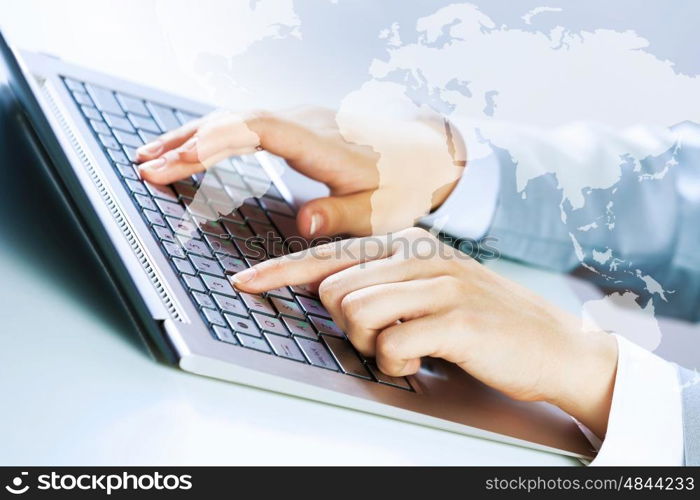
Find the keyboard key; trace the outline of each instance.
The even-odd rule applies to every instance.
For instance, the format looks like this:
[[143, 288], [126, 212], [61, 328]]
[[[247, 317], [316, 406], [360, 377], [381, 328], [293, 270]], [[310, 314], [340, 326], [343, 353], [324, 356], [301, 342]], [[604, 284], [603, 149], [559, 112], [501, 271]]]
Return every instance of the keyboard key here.
[[147, 102], [147, 106], [162, 131], [164, 132], [179, 128], [180, 124], [172, 109], [166, 107], [161, 105], [150, 102]]
[[201, 255], [204, 257], [213, 257], [206, 244], [201, 240], [195, 238], [191, 238], [188, 236], [176, 235], [178, 240], [180, 240], [180, 244], [190, 253]]
[[153, 226], [154, 231], [160, 239], [168, 242], [177, 243], [175, 236], [168, 228], [159, 226]]
[[230, 297], [214, 293], [212, 295], [217, 305], [225, 312], [233, 313], [233, 314], [245, 317], [249, 316], [248, 315], [247, 310], [240, 300]]
[[191, 255], [190, 258], [191, 262], [198, 271], [214, 275], [223, 276], [223, 271], [217, 262], [211, 259], [206, 258], [201, 256]]
[[126, 183], [130, 190], [134, 193], [144, 195], [149, 195], [148, 191], [142, 182], [129, 179], [126, 179]]
[[[210, 296], [204, 293], [193, 291], [191, 293], [197, 303], [202, 307], [208, 308], [216, 310], [216, 306]], [[182, 261], [185, 262], [187, 261]]]
[[238, 207], [244, 204], [249, 200], [254, 200], [253, 196], [254, 196], [253, 192], [247, 187], [243, 188], [240, 188], [232, 186], [227, 186], [225, 189], [226, 193], [230, 196], [233, 201], [233, 204]]
[[230, 255], [235, 257], [239, 257], [239, 253], [236, 248], [231, 241], [227, 239], [223, 239], [213, 235], [203, 234], [204, 238], [214, 252]]
[[299, 238], [300, 235], [296, 226], [296, 220], [294, 217], [290, 217], [275, 213], [276, 212], [270, 212], [269, 216], [272, 221], [284, 238], [287, 239], [294, 237]]
[[276, 312], [272, 307], [268, 301], [264, 298], [260, 296], [243, 292], [239, 292], [239, 295], [248, 309], [273, 316], [276, 316]]
[[286, 287], [280, 287], [282, 288], [278, 288], [270, 290], [266, 293], [270, 296], [274, 296], [286, 299], [293, 300], [293, 296], [289, 289]]
[[169, 186], [153, 184], [149, 182], [144, 182], [144, 184], [149, 193], [154, 197], [159, 198], [176, 203], [178, 200], [177, 196], [173, 190]]
[[232, 286], [229, 281], [224, 278], [206, 275], [202, 275], [202, 279], [203, 279], [208, 289], [212, 291], [236, 297], [236, 294]]
[[138, 134], [144, 142], [145, 143], [149, 143], [153, 142], [159, 138], [160, 134], [150, 132], [145, 130], [139, 129], [137, 130]]
[[[119, 129], [120, 132], [125, 131], [131, 133], [135, 132], [134, 128], [129, 120], [122, 116], [114, 115], [108, 113], [104, 113], [103, 117], [107, 124], [114, 129]], [[114, 130], [115, 134], [116, 134], [117, 130]]]
[[206, 190], [204, 194], [206, 194], [207, 198], [218, 199], [231, 199], [223, 190], [223, 188], [217, 176], [207, 170], [194, 175], [199, 179], [200, 187]]
[[272, 225], [258, 222], [252, 220], [248, 222], [250, 227], [256, 235], [266, 239], [273, 238], [277, 238], [281, 239], [280, 235]]
[[156, 206], [151, 198], [147, 196], [136, 194], [134, 196], [137, 201], [138, 204], [143, 208], [151, 210], [157, 210]]
[[127, 146], [133, 148], [139, 148], [143, 143], [142, 139], [138, 135], [131, 133], [115, 129], [114, 134], [117, 139], [122, 145]]
[[221, 326], [228, 326], [222, 315], [218, 311], [207, 308], [202, 309], [205, 316], [210, 323]]
[[105, 112], [111, 113], [117, 115], [123, 115], [122, 109], [115, 97], [114, 93], [110, 90], [89, 84], [86, 84], [86, 88], [97, 108], [104, 113]]
[[245, 257], [260, 261], [266, 258], [266, 251], [263, 244], [264, 243], [262, 239], [257, 237], [253, 237], [245, 240], [235, 239], [233, 241], [241, 255], [245, 256]]
[[288, 316], [300, 319], [304, 319], [304, 314], [300, 307], [295, 303], [291, 301], [282, 299], [278, 297], [272, 297], [271, 301], [279, 313]]
[[393, 377], [385, 374], [379, 370], [375, 364], [372, 363], [367, 366], [376, 379], [381, 383], [397, 387], [408, 390], [411, 390], [411, 387], [408, 381], [403, 377]]
[[293, 210], [289, 206], [286, 202], [272, 198], [264, 197], [259, 199], [261, 204], [266, 210], [277, 212], [292, 217], [295, 215]]
[[274, 184], [270, 184], [267, 191], [265, 193], [265, 197], [271, 197], [276, 198], [282, 200], [284, 198], [277, 188], [276, 188]]
[[143, 212], [146, 217], [150, 223], [155, 225], [166, 226], [166, 222], [162, 215], [158, 212], [152, 210], [148, 210], [144, 209]]
[[220, 237], [227, 238], [228, 234], [225, 229], [221, 223], [217, 221], [209, 220], [195, 219], [200, 229], [205, 233]]
[[182, 276], [188, 287], [192, 290], [200, 291], [201, 292], [205, 292], [206, 290], [202, 282], [198, 277], [184, 274]]
[[181, 246], [175, 243], [168, 242], [163, 240], [162, 244], [168, 254], [173, 257], [183, 258], [187, 257], [186, 256], [185, 252]]
[[324, 338], [326, 345], [333, 355], [336, 361], [344, 372], [352, 375], [371, 380], [373, 380], [369, 372], [348, 341], [334, 337], [328, 336]]
[[236, 345], [239, 344], [233, 332], [227, 328], [221, 327], [215, 324], [213, 327], [215, 334], [219, 340]]
[[332, 356], [325, 346], [320, 342], [300, 337], [295, 339], [306, 357], [312, 365], [332, 370], [337, 371], [337, 366]]
[[[172, 258], [173, 262], [178, 270], [183, 273], [194, 275], [196, 274], [194, 269], [192, 265], [189, 261], [182, 259], [176, 258]], [[212, 306], [206, 306], [209, 307], [213, 307], [213, 303]]]
[[233, 172], [216, 168], [215, 170], [218, 177], [225, 189], [227, 186], [231, 187], [235, 187], [241, 189], [246, 189], [247, 187], [241, 175], [235, 172]]
[[268, 316], [267, 315], [254, 312], [251, 314], [256, 323], [261, 330], [285, 336], [289, 336], [289, 333], [284, 325], [280, 319]]
[[133, 167], [126, 165], [116, 164], [116, 168], [123, 177], [134, 180], [139, 180], [139, 177]]
[[[216, 310], [216, 306], [210, 296], [204, 293], [193, 291], [191, 293], [197, 303], [202, 307], [208, 308]], [[187, 261], [182, 261], [185, 262]]]
[[245, 180], [249, 186], [249, 188], [255, 197], [259, 197], [263, 195], [270, 190], [271, 184], [271, 179], [263, 180], [257, 179], [249, 177], [244, 177]]
[[253, 233], [245, 223], [239, 223], [227, 221], [224, 221], [223, 224], [226, 229], [231, 236], [241, 239], [245, 239], [253, 237], [254, 235]]
[[78, 102], [80, 105], [85, 106], [93, 106], [93, 102], [90, 97], [86, 93], [77, 91], [79, 92], [73, 92], [73, 96], [77, 103]]
[[198, 115], [179, 110], [175, 111], [176, 116], [182, 125], [183, 124], [184, 124], [202, 117]]
[[124, 152], [120, 150], [116, 150], [108, 149], [108, 153], [110, 157], [114, 162], [119, 164], [130, 165], [131, 163], [124, 153]]
[[90, 120], [90, 124], [93, 130], [98, 133], [100, 134], [107, 135], [111, 135], [111, 129], [103, 122], [102, 121]]
[[287, 338], [271, 334], [266, 334], [265, 336], [276, 355], [302, 362], [306, 362], [304, 356], [297, 345], [291, 338]]
[[181, 199], [187, 209], [192, 215], [195, 220], [209, 221], [208, 220], [214, 221], [218, 219], [218, 215], [204, 202], [204, 198], [201, 196], [195, 199], [184, 196]]
[[121, 150], [120, 144], [111, 136], [103, 135], [98, 133], [98, 138], [104, 147], [111, 150]]
[[131, 163], [135, 163], [137, 162], [137, 158], [138, 156], [136, 148], [134, 148], [129, 146], [123, 145], [122, 148], [125, 154]]
[[103, 119], [101, 113], [96, 109], [92, 107], [92, 102], [87, 106], [81, 106], [81, 109], [84, 115], [91, 120], [100, 121]]
[[161, 131], [155, 121], [151, 118], [146, 116], [142, 116], [138, 114], [128, 113], [127, 116], [133, 126], [137, 129], [155, 134], [160, 134]]
[[239, 209], [239, 212], [247, 219], [265, 223], [269, 223], [269, 219], [261, 208], [247, 204], [243, 204]]
[[269, 346], [265, 339], [252, 337], [248, 335], [239, 334], [237, 337], [241, 345], [242, 345], [248, 348], [269, 353], [272, 353]]
[[304, 296], [312, 298], [317, 298], [318, 296], [310, 284], [303, 284], [299, 285], [293, 285], [289, 287], [295, 294]]
[[177, 218], [183, 218], [185, 214], [185, 210], [181, 206], [177, 204], [160, 199], [154, 199], [155, 203], [160, 209], [163, 214]]
[[283, 320], [286, 326], [293, 335], [297, 336], [301, 336], [317, 340], [319, 338], [316, 332], [309, 322], [300, 319], [285, 317], [284, 316]]
[[148, 117], [149, 113], [143, 101], [140, 99], [124, 95], [124, 94], [117, 93], [116, 96], [118, 101], [123, 109], [130, 113], [136, 113], [140, 115]]
[[253, 162], [247, 161], [240, 161], [240, 157], [239, 159], [235, 159], [234, 164], [239, 173], [245, 177], [249, 177], [269, 182], [269, 177], [262, 166], [255, 159]]
[[192, 199], [195, 197], [197, 190], [193, 187], [191, 185], [180, 182], [175, 182], [172, 186], [179, 196], [183, 196]]
[[82, 83], [76, 80], [74, 80], [70, 78], [64, 78], [64, 82], [65, 84], [70, 90], [75, 91], [84, 91], [84, 87]]
[[309, 298], [301, 296], [298, 296], [297, 299], [303, 310], [308, 314], [313, 314], [327, 318], [331, 318], [330, 314], [319, 300]]
[[344, 333], [340, 329], [332, 320], [311, 315], [308, 316], [310, 321], [319, 333], [330, 335], [341, 338], [345, 337]]
[[193, 238], [197, 236], [198, 232], [197, 227], [193, 223], [186, 219], [177, 218], [169, 216], [166, 216], [166, 220], [168, 224], [175, 233], [185, 236], [189, 238]]
[[243, 333], [257, 337], [263, 336], [257, 327], [252, 320], [238, 316], [228, 315], [230, 314], [224, 314], [228, 322], [230, 327], [237, 333]]
[[248, 268], [243, 260], [233, 257], [229, 255], [225, 255], [217, 254], [216, 256], [220, 264], [221, 264], [225, 271], [234, 274]]

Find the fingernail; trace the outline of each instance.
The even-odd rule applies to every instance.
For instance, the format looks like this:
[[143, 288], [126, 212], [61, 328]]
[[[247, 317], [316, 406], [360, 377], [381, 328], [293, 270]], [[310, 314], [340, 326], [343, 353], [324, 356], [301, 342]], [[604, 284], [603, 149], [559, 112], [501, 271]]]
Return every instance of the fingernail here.
[[149, 161], [144, 163], [139, 166], [139, 170], [145, 170], [156, 171], [161, 169], [165, 167], [167, 162], [166, 158], [162, 157], [157, 159]]
[[163, 149], [163, 144], [160, 140], [156, 140], [156, 141], [146, 144], [137, 149], [138, 154], [143, 154], [152, 155], [157, 154]]
[[192, 137], [187, 141], [180, 147], [180, 151], [188, 151], [194, 149], [197, 143], [198, 138], [196, 137]]
[[237, 273], [230, 277], [230, 281], [235, 285], [241, 283], [245, 283], [251, 281], [257, 274], [257, 270], [253, 267], [244, 270], [238, 273]]
[[322, 217], [319, 213], [314, 213], [311, 217], [309, 231], [309, 236], [313, 236], [320, 228], [323, 221]]

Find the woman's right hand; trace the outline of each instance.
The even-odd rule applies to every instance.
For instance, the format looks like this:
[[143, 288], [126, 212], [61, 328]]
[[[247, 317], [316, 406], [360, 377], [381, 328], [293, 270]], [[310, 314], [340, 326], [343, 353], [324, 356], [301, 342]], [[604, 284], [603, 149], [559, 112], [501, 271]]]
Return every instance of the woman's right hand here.
[[141, 177], [156, 184], [168, 184], [202, 171], [226, 157], [251, 153], [261, 148], [282, 157], [296, 170], [327, 185], [330, 190], [330, 196], [309, 201], [298, 211], [297, 222], [300, 233], [307, 238], [339, 234], [362, 235], [382, 234], [412, 226], [416, 220], [441, 204], [456, 184], [464, 168], [464, 148], [451, 142], [460, 137], [441, 119], [401, 120], [343, 114], [339, 115], [330, 110], [313, 108], [281, 113], [257, 112], [246, 113], [216, 112], [168, 132], [138, 150]]

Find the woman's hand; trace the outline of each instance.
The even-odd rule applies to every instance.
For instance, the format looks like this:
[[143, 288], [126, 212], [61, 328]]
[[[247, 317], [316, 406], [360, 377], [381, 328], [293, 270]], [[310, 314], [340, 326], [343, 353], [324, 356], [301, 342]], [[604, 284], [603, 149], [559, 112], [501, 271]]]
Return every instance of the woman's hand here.
[[375, 356], [380, 369], [390, 375], [399, 376], [417, 373], [423, 356], [439, 357], [454, 363], [481, 381], [518, 400], [544, 400], [557, 405], [586, 425], [602, 438], [605, 434], [617, 362], [617, 343], [605, 332], [582, 333], [580, 319], [563, 312], [528, 290], [496, 274], [460, 252], [440, 242], [427, 232], [413, 228], [384, 236], [354, 239], [319, 246], [300, 253], [266, 261], [236, 275], [232, 279], [236, 287], [244, 291], [258, 293], [281, 286], [317, 282], [320, 299], [353, 344], [364, 355]]
[[310, 201], [299, 209], [297, 221], [300, 232], [305, 238], [341, 234], [359, 235], [382, 234], [414, 225], [416, 220], [441, 204], [451, 191], [463, 171], [465, 152], [458, 135], [441, 119], [434, 117], [405, 120], [358, 116], [345, 113], [341, 116], [327, 109], [306, 109], [299, 111], [273, 114], [266, 112], [246, 113], [218, 112], [166, 133], [157, 140], [139, 148], [140, 174], [144, 179], [157, 184], [168, 184], [201, 171], [227, 157], [250, 153], [260, 148], [285, 158], [292, 167], [304, 174], [327, 185], [331, 196]]

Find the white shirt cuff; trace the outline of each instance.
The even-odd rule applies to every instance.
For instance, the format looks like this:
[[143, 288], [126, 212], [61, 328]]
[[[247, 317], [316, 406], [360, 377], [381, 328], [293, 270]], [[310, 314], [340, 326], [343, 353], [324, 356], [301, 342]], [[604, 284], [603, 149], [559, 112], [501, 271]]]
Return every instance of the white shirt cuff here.
[[677, 367], [622, 337], [615, 335], [618, 343], [618, 364], [611, 408], [608, 423], [607, 433], [597, 456], [590, 465], [606, 465], [667, 466], [684, 465], [682, 402]]
[[500, 170], [498, 161], [495, 155], [491, 155], [468, 162], [463, 174], [452, 192], [441, 206], [435, 211], [419, 220], [419, 224], [429, 229], [447, 233], [456, 237], [469, 238], [476, 240], [484, 236], [490, 227], [497, 205], [500, 180]]

